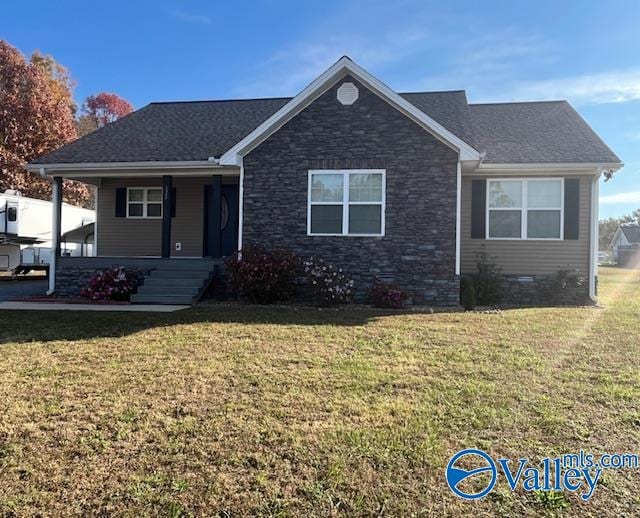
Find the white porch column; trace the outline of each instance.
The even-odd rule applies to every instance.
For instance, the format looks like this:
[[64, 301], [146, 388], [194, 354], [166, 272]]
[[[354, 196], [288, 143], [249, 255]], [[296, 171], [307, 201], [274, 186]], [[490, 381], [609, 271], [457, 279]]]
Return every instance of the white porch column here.
[[58, 260], [60, 256], [61, 232], [62, 202], [62, 177], [54, 177], [52, 188], [52, 249], [49, 268], [49, 288], [47, 292], [48, 296], [55, 291], [56, 281], [56, 268]]

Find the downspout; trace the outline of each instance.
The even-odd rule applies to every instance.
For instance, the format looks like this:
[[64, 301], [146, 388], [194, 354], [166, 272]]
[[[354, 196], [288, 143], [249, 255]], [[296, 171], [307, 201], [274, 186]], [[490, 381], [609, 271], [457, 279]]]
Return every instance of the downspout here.
[[602, 172], [600, 169], [592, 181], [591, 190], [591, 217], [590, 240], [590, 246], [589, 251], [590, 255], [589, 266], [589, 297], [593, 302], [597, 302], [597, 285], [596, 287], [598, 272], [598, 250], [599, 228], [599, 180]]
[[238, 251], [241, 255], [243, 243], [243, 231], [244, 187], [244, 170], [243, 157], [241, 157], [240, 169], [239, 186], [239, 199], [238, 222]]
[[456, 230], [455, 253], [455, 275], [459, 277], [461, 270], [461, 213], [462, 183], [461, 162], [457, 161], [456, 182]]

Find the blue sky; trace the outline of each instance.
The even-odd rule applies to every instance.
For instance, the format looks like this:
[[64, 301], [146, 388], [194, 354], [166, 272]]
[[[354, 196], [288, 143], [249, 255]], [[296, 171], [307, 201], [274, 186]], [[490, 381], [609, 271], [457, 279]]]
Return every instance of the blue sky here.
[[616, 216], [640, 207], [640, 2], [635, 0], [529, 1], [377, 1], [319, 2], [287, 1], [226, 2], [210, 1], [118, 1], [99, 3], [64, 1], [7, 2], [2, 6], [0, 36], [27, 54], [38, 48], [68, 67], [77, 83], [75, 94], [77, 101], [100, 91], [113, 91], [140, 107], [152, 101], [293, 95], [345, 53], [397, 91], [466, 89], [470, 102], [555, 99], [568, 99], [627, 165], [612, 180], [601, 186], [601, 216]]

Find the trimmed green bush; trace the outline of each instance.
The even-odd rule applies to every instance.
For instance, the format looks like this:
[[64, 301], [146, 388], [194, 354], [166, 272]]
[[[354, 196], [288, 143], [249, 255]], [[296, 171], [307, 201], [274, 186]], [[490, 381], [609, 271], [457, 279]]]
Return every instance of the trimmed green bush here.
[[470, 311], [474, 310], [476, 306], [476, 295], [474, 283], [472, 277], [462, 277], [460, 283], [460, 303], [465, 310]]

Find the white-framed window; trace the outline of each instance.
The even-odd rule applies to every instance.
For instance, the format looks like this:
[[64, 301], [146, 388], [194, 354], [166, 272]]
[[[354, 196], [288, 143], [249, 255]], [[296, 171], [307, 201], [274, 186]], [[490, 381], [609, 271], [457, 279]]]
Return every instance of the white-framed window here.
[[520, 239], [539, 240], [563, 240], [564, 214], [564, 180], [560, 178], [511, 179], [487, 179], [487, 200], [486, 231], [487, 239], [506, 240]]
[[127, 190], [127, 218], [139, 219], [142, 218], [155, 219], [162, 218], [162, 187], [129, 187]]
[[308, 180], [308, 200], [307, 231], [308, 235], [340, 236], [383, 236], [385, 229], [385, 208], [386, 174], [385, 169], [361, 169], [357, 170], [310, 170]]

